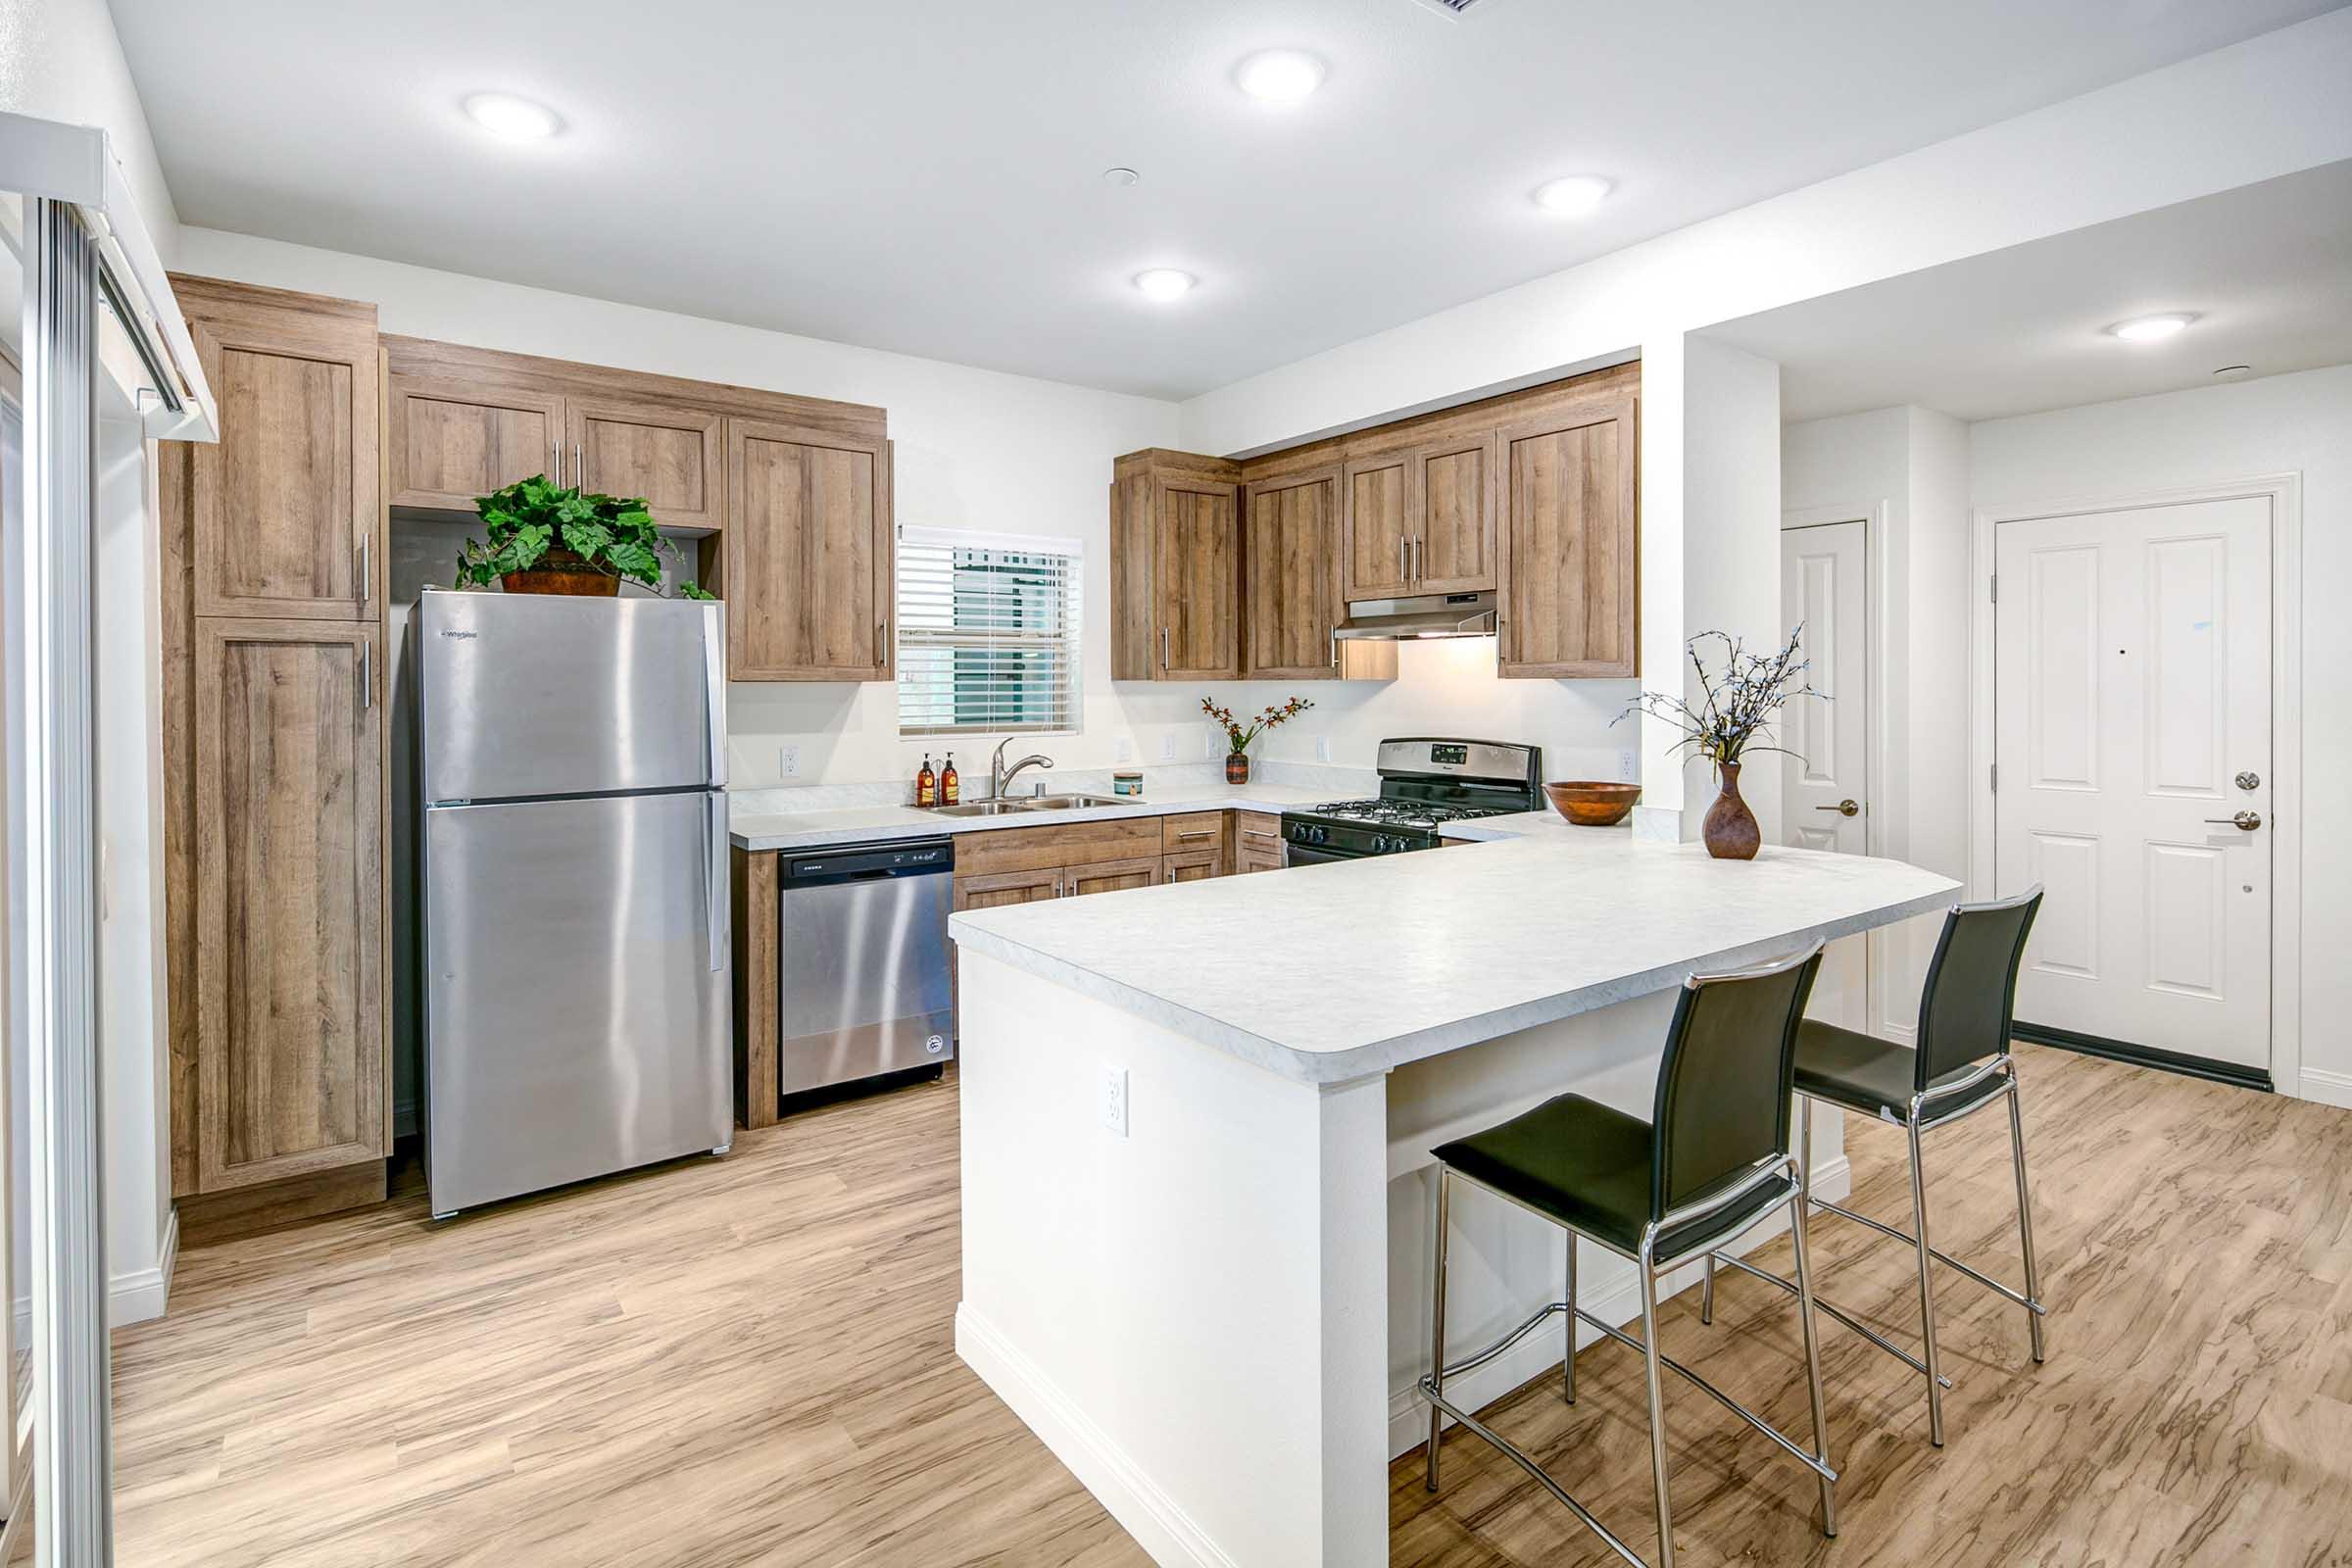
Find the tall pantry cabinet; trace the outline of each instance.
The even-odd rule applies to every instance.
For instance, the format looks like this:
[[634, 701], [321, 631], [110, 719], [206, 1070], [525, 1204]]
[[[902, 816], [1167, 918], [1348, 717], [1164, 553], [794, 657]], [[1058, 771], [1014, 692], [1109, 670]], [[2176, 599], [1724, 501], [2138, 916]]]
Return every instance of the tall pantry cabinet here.
[[161, 448], [165, 791], [172, 1189], [187, 1230], [338, 1207], [382, 1197], [390, 1143], [388, 1010], [386, 519], [379, 430], [383, 378], [372, 305], [177, 276], [172, 280], [220, 413], [220, 443]]

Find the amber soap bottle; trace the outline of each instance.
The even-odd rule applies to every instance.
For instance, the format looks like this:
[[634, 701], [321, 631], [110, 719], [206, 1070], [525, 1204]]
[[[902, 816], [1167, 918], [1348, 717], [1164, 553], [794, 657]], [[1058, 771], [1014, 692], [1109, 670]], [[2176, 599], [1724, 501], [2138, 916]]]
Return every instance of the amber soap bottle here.
[[927, 752], [916, 779], [916, 791], [915, 804], [919, 808], [938, 806], [938, 783]]
[[939, 800], [941, 805], [954, 806], [959, 803], [959, 779], [951, 752], [946, 754], [943, 769], [939, 778]]

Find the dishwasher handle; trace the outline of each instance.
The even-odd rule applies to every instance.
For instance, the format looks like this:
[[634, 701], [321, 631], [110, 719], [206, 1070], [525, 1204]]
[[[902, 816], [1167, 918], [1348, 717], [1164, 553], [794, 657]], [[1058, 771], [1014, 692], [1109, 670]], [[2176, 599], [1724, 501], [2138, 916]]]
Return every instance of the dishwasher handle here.
[[879, 845], [868, 845], [783, 855], [780, 861], [779, 878], [781, 889], [809, 888], [909, 876], [953, 873], [954, 865], [953, 839], [943, 837]]

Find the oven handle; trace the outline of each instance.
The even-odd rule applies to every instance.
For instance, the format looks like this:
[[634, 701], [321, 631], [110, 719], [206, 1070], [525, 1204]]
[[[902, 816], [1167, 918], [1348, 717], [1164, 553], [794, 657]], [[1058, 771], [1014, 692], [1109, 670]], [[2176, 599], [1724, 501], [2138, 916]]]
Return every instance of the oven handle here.
[[1348, 860], [1366, 857], [1324, 849], [1310, 848], [1295, 844], [1287, 844], [1285, 850], [1285, 868], [1300, 865]]

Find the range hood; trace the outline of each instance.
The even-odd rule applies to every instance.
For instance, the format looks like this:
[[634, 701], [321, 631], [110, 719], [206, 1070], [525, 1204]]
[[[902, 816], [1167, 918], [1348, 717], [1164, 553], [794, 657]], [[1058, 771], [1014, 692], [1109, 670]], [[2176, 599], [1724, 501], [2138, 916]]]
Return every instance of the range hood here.
[[1347, 618], [1333, 633], [1337, 640], [1386, 640], [1492, 636], [1496, 633], [1496, 593], [1488, 591], [1348, 603]]

